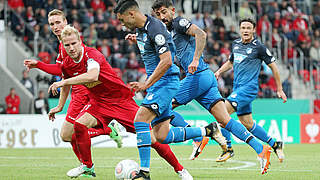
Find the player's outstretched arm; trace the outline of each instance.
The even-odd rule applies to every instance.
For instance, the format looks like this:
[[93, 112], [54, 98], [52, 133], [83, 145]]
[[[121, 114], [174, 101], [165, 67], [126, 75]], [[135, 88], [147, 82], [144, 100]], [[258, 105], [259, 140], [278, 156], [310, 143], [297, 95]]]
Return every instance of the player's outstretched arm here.
[[61, 71], [60, 64], [47, 64], [40, 61], [35, 60], [31, 59], [25, 59], [24, 61], [24, 65], [27, 69], [28, 71], [33, 68], [38, 68], [43, 71], [50, 74], [55, 75], [61, 76], [62, 72]]
[[207, 34], [201, 29], [196, 25], [194, 24], [192, 24], [189, 28], [186, 33], [189, 35], [190, 35], [195, 37], [196, 45], [194, 54], [193, 59], [193, 60], [189, 66], [188, 67], [188, 71], [193, 74], [197, 69], [199, 62], [199, 60], [202, 54], [205, 47]]
[[49, 113], [48, 112], [49, 120], [54, 121], [55, 117], [55, 114], [62, 111], [63, 108], [67, 99], [68, 95], [70, 91], [71, 86], [63, 86], [61, 89], [60, 93], [59, 102], [57, 106], [51, 109]]
[[172, 60], [171, 53], [172, 52], [168, 51], [164, 53], [163, 54], [159, 55], [160, 61], [156, 68], [149, 78], [147, 80], [145, 83], [136, 82], [132, 82], [129, 84], [131, 88], [132, 88], [138, 92], [139, 91], [141, 91], [145, 90], [150, 87], [162, 77], [172, 65]]
[[229, 60], [223, 64], [215, 73], [216, 78], [218, 79], [222, 73], [223, 73], [231, 69], [233, 66], [232, 62]]
[[273, 62], [267, 65], [271, 68], [271, 69], [273, 73], [273, 75], [275, 79], [277, 87], [277, 93], [278, 97], [283, 99], [283, 103], [285, 103], [287, 100], [286, 94], [283, 92], [282, 85], [280, 78], [280, 74], [276, 64], [277, 63]]

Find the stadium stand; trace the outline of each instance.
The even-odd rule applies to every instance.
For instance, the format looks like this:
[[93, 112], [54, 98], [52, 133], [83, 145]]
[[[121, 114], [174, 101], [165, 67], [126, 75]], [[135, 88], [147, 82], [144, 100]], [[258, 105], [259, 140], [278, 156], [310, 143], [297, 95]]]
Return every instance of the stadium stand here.
[[[197, 6], [187, 1], [175, 0], [178, 14], [186, 13], [183, 15], [191, 19], [195, 18], [193, 22], [198, 23], [207, 33], [207, 46], [204, 53], [210, 68], [214, 71], [226, 61], [230, 53], [231, 42], [239, 36], [237, 32], [238, 25], [237, 20], [242, 17], [253, 17], [257, 23], [257, 35], [269, 48], [283, 66], [282, 70], [289, 73], [281, 76], [287, 89], [287, 94], [296, 94], [291, 91], [301, 91], [292, 89], [294, 84], [304, 83], [301, 88], [310, 89], [311, 94], [318, 98], [320, 98], [320, 1], [310, 0], [306, 3], [300, 0], [280, 1], [254, 0], [244, 1], [237, 1], [199, 0]], [[25, 50], [45, 63], [54, 63], [57, 56], [58, 41], [50, 31], [47, 21], [47, 13], [55, 8], [62, 10], [66, 13], [69, 23], [79, 30], [86, 45], [96, 48], [101, 51], [117, 73], [126, 82], [137, 81], [144, 77], [144, 66], [141, 60], [137, 46], [123, 40], [126, 33], [112, 11], [115, 4], [115, 0], [37, 0], [10, 0], [1, 2], [1, 10], [0, 17], [4, 19], [17, 41], [24, 43]], [[259, 77], [260, 83], [259, 98], [272, 98], [276, 97], [275, 85], [269, 69], [265, 65]], [[232, 91], [232, 83], [233, 75], [231, 72], [224, 75], [219, 81], [220, 89], [224, 97]], [[150, 13], [150, 1], [142, 0], [138, 3], [143, 6], [142, 9], [146, 9], [146, 13]], [[45, 82], [36, 83], [36, 92], [47, 87]], [[52, 78], [41, 73], [42, 77]], [[36, 75], [31, 75], [35, 81]], [[294, 80], [297, 76], [301, 80]], [[186, 6], [190, 4], [192, 8]]]

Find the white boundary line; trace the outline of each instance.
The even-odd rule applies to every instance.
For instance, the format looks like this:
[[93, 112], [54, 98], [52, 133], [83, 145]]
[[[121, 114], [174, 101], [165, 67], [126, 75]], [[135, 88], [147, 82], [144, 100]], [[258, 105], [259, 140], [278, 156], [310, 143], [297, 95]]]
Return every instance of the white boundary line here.
[[[224, 168], [214, 168], [216, 167], [205, 168], [187, 167], [187, 169], [198, 170], [236, 170], [255, 171], [259, 171], [259, 169], [257, 168], [249, 168], [257, 165], [255, 164], [257, 163], [247, 161], [229, 160], [225, 163], [242, 163], [243, 165], [238, 166], [234, 167]], [[35, 157], [31, 156], [27, 157], [9, 156], [0, 156], [0, 159], [12, 159], [33, 160], [53, 160], [51, 159], [59, 160], [71, 160], [76, 158], [74, 157], [59, 157], [55, 158], [49, 157]], [[269, 169], [268, 171], [289, 172], [313, 172], [313, 170], [304, 170], [284, 169], [286, 170], [280, 169]], [[107, 157], [105, 158], [98, 158], [101, 160], [118, 160], [129, 159], [131, 158], [129, 157]], [[25, 165], [13, 164], [0, 164], [0, 167], [25, 167]], [[51, 164], [45, 165], [41, 165], [33, 164], [35, 165], [31, 165], [31, 167], [62, 167], [57, 165]], [[198, 159], [195, 161], [211, 161], [215, 162], [215, 159], [207, 158], [203, 159]], [[103, 168], [114, 168], [114, 166], [101, 165], [97, 165], [96, 167]], [[152, 168], [157, 169], [163, 169], [163, 167], [152, 166]], [[178, 160], [183, 160], [190, 161], [188, 158], [181, 158]], [[151, 158], [151, 160], [159, 160], [163, 158], [161, 158]], [[133, 158], [130, 159], [136, 160], [138, 160], [139, 159]]]

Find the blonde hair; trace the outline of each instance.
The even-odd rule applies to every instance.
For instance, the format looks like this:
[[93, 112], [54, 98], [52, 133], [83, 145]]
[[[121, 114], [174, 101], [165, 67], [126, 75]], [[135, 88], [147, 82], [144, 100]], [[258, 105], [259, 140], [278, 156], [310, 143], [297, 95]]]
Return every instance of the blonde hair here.
[[51, 11], [48, 13], [48, 18], [55, 15], [58, 15], [63, 17], [63, 20], [66, 20], [66, 16], [65, 16], [64, 12], [58, 9], [55, 9]]
[[80, 35], [79, 31], [75, 28], [69, 25], [66, 25], [62, 31], [61, 36], [61, 38], [62, 42], [64, 38], [73, 34], [75, 34], [77, 37], [79, 41], [80, 39]]

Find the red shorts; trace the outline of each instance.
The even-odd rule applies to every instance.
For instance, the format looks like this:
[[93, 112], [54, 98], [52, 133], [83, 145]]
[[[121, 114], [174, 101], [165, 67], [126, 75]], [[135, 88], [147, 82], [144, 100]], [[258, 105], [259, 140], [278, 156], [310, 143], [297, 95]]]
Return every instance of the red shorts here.
[[98, 127], [94, 127], [96, 128], [103, 126], [101, 127], [107, 127], [110, 122], [114, 119], [118, 121], [120, 124], [126, 128], [127, 132], [135, 133], [134, 120], [136, 114], [139, 108], [139, 107], [135, 102], [134, 100], [130, 98], [126, 102], [105, 104], [102, 105], [93, 100], [90, 101], [83, 109], [77, 118], [81, 117], [86, 112], [90, 114], [96, 118], [98, 122]]
[[89, 98], [87, 94], [82, 94], [76, 93], [78, 94], [72, 94], [72, 97], [67, 111], [66, 120], [67, 121], [73, 124], [75, 124], [74, 123], [81, 111], [89, 102]]

